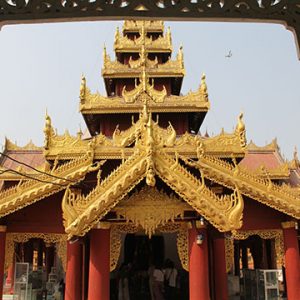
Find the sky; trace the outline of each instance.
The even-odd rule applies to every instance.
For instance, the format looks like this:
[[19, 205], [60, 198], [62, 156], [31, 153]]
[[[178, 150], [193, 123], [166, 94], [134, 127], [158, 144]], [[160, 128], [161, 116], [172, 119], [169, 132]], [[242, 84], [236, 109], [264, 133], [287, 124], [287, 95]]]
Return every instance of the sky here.
[[[172, 34], [174, 58], [181, 44], [183, 45], [186, 74], [183, 84], [182, 93], [197, 89], [200, 82], [201, 74], [205, 73], [211, 107], [201, 128], [201, 133], [218, 134], [222, 128], [231, 133], [237, 122], [238, 114], [243, 111], [248, 141], [252, 140], [258, 145], [262, 146], [276, 138], [285, 158], [291, 159], [295, 145], [300, 150], [299, 118], [300, 110], [300, 66], [293, 34], [281, 25], [269, 24], [189, 22], [166, 22], [165, 27], [170, 26]], [[84, 130], [85, 124], [79, 112], [79, 91], [81, 75], [86, 75], [87, 84], [93, 92], [98, 91], [105, 96], [104, 84], [101, 75], [103, 46], [106, 45], [108, 53], [114, 58], [113, 48], [114, 34], [117, 26], [122, 27], [122, 22], [97, 21], [65, 23], [13, 25], [2, 26], [0, 33], [0, 145], [4, 144], [5, 136], [22, 147], [31, 140], [39, 146], [43, 145], [44, 118], [46, 109], [51, 117], [53, 126], [62, 134], [66, 128], [74, 135], [80, 127]], [[229, 58], [225, 57], [230, 50], [233, 55]]]

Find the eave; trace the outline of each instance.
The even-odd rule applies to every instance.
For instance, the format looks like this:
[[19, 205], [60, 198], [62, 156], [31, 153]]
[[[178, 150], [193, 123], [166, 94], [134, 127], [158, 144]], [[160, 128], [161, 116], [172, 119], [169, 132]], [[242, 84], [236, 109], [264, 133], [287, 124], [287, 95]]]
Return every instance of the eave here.
[[72, 182], [75, 184], [82, 180], [88, 172], [95, 170], [95, 166], [93, 166], [93, 161], [91, 156], [85, 154], [85, 155], [69, 162], [65, 163], [54, 169], [52, 169], [50, 175], [44, 174], [37, 178], [42, 181], [28, 180], [22, 181], [17, 185], [0, 192], [0, 218], [12, 213], [58, 192], [64, 189]]

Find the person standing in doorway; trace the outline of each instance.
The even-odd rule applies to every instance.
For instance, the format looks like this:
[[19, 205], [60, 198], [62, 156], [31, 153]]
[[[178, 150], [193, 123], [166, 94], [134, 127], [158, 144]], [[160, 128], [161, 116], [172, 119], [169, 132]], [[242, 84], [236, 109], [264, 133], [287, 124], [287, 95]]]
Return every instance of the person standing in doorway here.
[[176, 287], [178, 272], [174, 265], [173, 261], [172, 261], [169, 259], [167, 259], [165, 263], [164, 277], [165, 283], [165, 292], [166, 300], [175, 300], [177, 291], [176, 292]]
[[165, 300], [164, 295], [164, 274], [160, 264], [156, 264], [155, 268], [153, 272], [153, 292], [154, 300]]

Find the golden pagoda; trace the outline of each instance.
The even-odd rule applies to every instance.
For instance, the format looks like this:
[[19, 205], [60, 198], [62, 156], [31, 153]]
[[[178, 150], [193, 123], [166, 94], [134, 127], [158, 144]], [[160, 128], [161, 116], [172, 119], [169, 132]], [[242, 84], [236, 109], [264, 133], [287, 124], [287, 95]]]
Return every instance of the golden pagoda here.
[[[227, 282], [239, 283], [240, 270], [244, 269], [245, 278], [260, 278], [257, 269], [264, 273], [284, 265], [289, 299], [299, 299], [300, 270], [295, 267], [299, 263], [298, 220], [300, 216], [300, 195], [298, 187], [300, 175], [300, 166], [296, 153], [292, 162], [283, 161], [276, 141], [264, 147], [258, 147], [252, 141], [247, 144], [242, 112], [232, 133], [221, 131], [218, 136], [199, 135], [199, 129], [210, 107], [206, 76], [203, 74], [198, 89], [183, 96], [180, 92], [185, 74], [183, 48], [181, 46], [174, 58], [170, 28], [165, 29], [163, 21], [125, 21], [121, 31], [117, 28], [114, 42], [115, 60], [109, 56], [105, 47], [103, 52], [103, 75], [107, 95], [94, 94], [88, 87], [87, 79], [82, 75], [79, 97], [81, 114], [83, 115], [90, 137], [85, 138], [80, 130], [75, 137], [66, 132], [61, 135], [55, 130], [48, 112], [45, 117], [44, 147], [37, 147], [31, 143], [21, 148], [7, 140], [0, 160], [0, 278], [6, 273], [4, 292], [18, 294], [18, 276], [13, 283], [12, 272], [22, 264], [27, 264], [32, 279], [41, 276], [47, 279], [48, 294], [54, 294], [51, 283], [65, 280], [65, 300], [77, 300], [117, 299], [124, 265], [132, 276], [127, 287], [132, 299], [141, 299], [161, 292], [158, 286], [148, 286], [149, 278], [155, 278], [155, 271], [163, 267], [163, 262], [172, 260], [181, 283], [180, 288], [171, 284], [177, 299], [229, 299], [230, 295], [239, 291], [228, 289]], [[244, 286], [244, 297], [249, 297], [248, 286]], [[154, 265], [154, 277], [147, 271]], [[146, 292], [140, 288], [146, 284]], [[273, 287], [279, 293], [279, 287]]]

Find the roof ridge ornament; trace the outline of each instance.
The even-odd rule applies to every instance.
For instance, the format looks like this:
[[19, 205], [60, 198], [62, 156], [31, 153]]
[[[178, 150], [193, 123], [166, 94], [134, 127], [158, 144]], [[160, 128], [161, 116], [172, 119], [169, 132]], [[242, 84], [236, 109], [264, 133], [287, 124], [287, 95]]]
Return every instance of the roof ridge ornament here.
[[207, 102], [209, 101], [208, 96], [206, 80], [206, 76], [204, 72], [201, 77], [201, 82], [199, 90], [200, 94], [200, 100], [203, 101]]
[[84, 104], [86, 95], [86, 79], [84, 75], [82, 73], [80, 88], [80, 103], [83, 104]]
[[44, 134], [45, 135], [44, 146], [45, 149], [49, 149], [50, 143], [51, 141], [51, 137], [55, 134], [54, 130], [52, 126], [52, 122], [50, 116], [49, 117], [48, 113], [46, 108], [45, 121]]
[[[151, 84], [149, 83], [149, 79], [145, 66], [144, 66], [140, 76], [140, 82], [139, 84], [135, 84], [135, 88], [133, 90], [127, 91], [126, 88], [126, 84], [123, 88], [122, 92], [122, 96], [124, 99], [126, 103], [133, 103], [144, 93], [145, 93], [156, 103], [163, 103], [167, 95], [167, 91], [165, 87], [166, 86], [163, 86], [163, 90], [160, 91], [155, 89], [154, 85], [154, 81], [153, 79]], [[142, 99], [146, 97], [141, 97]]]
[[241, 147], [245, 148], [247, 143], [246, 140], [246, 132], [245, 125], [243, 119], [243, 112], [241, 112], [238, 117], [238, 123], [235, 130], [238, 136], [239, 136]]

